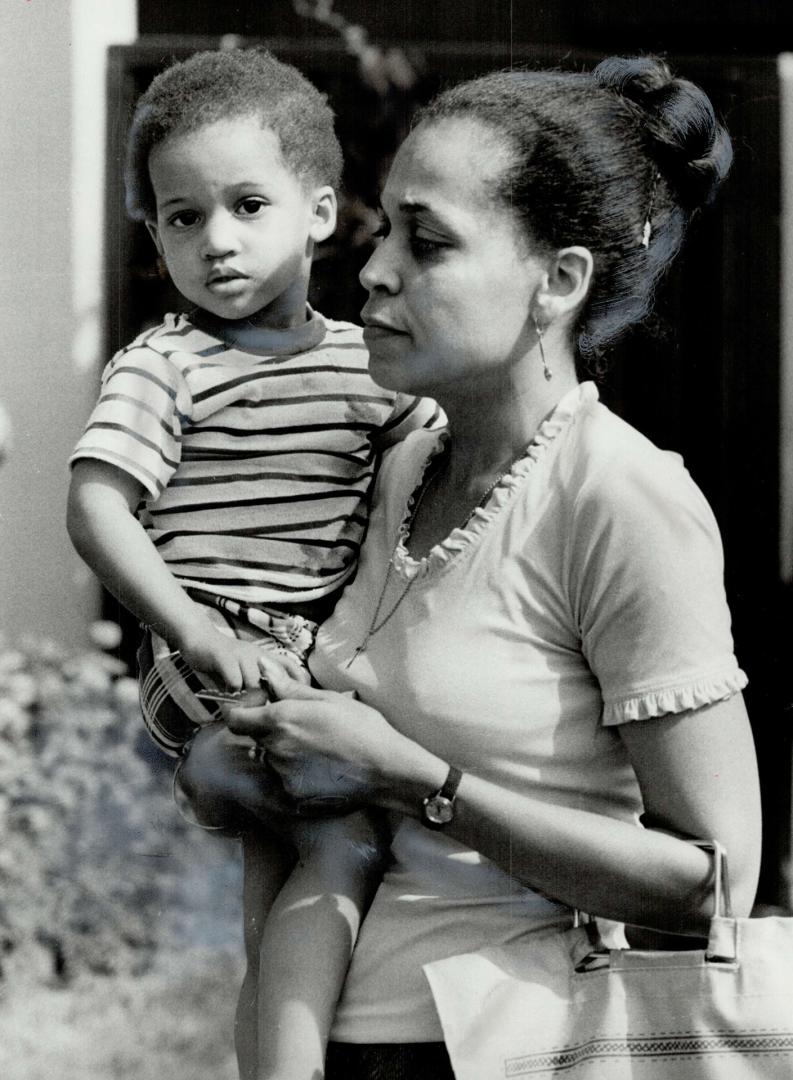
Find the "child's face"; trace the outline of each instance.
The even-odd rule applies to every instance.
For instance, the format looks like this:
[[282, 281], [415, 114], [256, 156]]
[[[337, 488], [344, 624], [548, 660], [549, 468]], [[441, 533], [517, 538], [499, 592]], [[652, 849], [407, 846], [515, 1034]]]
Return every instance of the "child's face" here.
[[191, 302], [225, 320], [248, 319], [265, 326], [288, 327], [304, 322], [313, 244], [332, 234], [336, 218], [335, 196], [331, 187], [308, 188], [283, 161], [278, 137], [254, 116], [224, 119], [190, 132], [171, 135], [153, 149], [148, 164], [157, 207], [157, 221], [146, 223], [177, 289]]

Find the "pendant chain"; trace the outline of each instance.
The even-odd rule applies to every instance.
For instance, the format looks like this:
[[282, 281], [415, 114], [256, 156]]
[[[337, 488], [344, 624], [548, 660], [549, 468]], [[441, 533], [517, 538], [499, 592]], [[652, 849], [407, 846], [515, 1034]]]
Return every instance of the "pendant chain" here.
[[[370, 625], [361, 643], [357, 646], [345, 667], [349, 668], [352, 664], [366, 649], [370, 639], [382, 629], [393, 617], [407, 596], [417, 576], [410, 578], [392, 607], [378, 624], [378, 620], [388, 589], [394, 568], [394, 561], [399, 543], [399, 539], [390, 558], [385, 578]], [[437, 467], [432, 469], [422, 483], [406, 523], [405, 539], [409, 538], [414, 523], [423, 500], [433, 481], [440, 471], [443, 456], [439, 454]], [[478, 509], [482, 507], [496, 487], [527, 452], [525, 447], [497, 477], [482, 495], [476, 505], [456, 528], [461, 529], [465, 527]]]
[[[385, 578], [370, 625], [362, 641], [356, 648], [346, 666], [348, 669], [366, 648], [371, 637], [380, 631], [398, 610], [413, 584], [415, 577], [409, 579], [400, 595], [391, 609], [378, 625], [378, 620], [393, 572], [396, 547], [389, 560]], [[415, 519], [424, 497], [440, 467], [436, 466], [422, 481], [420, 491], [416, 497], [407, 522], [407, 535], [409, 536]]]

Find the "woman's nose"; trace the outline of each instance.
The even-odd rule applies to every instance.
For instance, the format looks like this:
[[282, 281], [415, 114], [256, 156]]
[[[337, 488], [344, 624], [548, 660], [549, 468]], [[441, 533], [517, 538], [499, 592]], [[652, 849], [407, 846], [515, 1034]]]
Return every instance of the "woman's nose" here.
[[362, 286], [370, 293], [379, 288], [393, 294], [399, 291], [401, 284], [400, 276], [392, 254], [392, 249], [387, 240], [381, 240], [372, 253], [370, 257], [359, 273], [359, 279]]
[[217, 259], [234, 253], [239, 249], [239, 245], [234, 220], [230, 215], [222, 214], [216, 214], [206, 220], [201, 239], [201, 253], [205, 259]]

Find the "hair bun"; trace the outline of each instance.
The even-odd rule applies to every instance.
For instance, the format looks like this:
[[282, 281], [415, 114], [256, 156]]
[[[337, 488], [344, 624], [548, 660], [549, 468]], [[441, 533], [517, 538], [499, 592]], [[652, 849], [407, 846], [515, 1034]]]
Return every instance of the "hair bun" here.
[[675, 77], [665, 62], [655, 57], [609, 57], [600, 63], [592, 73], [597, 84], [632, 102], [644, 112], [643, 122], [649, 142], [649, 151], [663, 175], [674, 189], [682, 205], [691, 210], [711, 201], [728, 172], [732, 161], [732, 148], [729, 135], [717, 119], [709, 98], [699, 87], [687, 80]]

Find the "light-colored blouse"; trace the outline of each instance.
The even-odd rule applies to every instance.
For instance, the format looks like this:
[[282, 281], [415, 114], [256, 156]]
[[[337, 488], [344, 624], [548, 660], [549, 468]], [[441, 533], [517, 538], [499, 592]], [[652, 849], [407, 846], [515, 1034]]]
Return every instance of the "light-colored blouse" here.
[[[730, 696], [746, 684], [733, 653], [719, 533], [711, 511], [677, 455], [660, 450], [600, 403], [594, 385], [585, 383], [567, 394], [543, 424], [528, 449], [469, 521], [417, 562], [404, 546], [410, 499], [440, 439], [436, 432], [415, 432], [387, 454], [378, 481], [370, 527], [356, 578], [319, 634], [310, 667], [320, 686], [355, 692], [400, 731], [459, 768], [499, 785], [544, 801], [637, 822], [642, 806], [638, 785], [615, 724], [693, 709]], [[444, 834], [430, 832], [410, 817], [397, 823], [390, 866], [364, 922], [331, 1037], [348, 1042], [434, 1041], [443, 1037], [424, 966], [451, 955], [510, 940], [568, 918], [570, 912], [533, 892], [486, 859]], [[376, 625], [364, 651], [349, 662], [370, 629], [392, 555], [393, 565]]]

